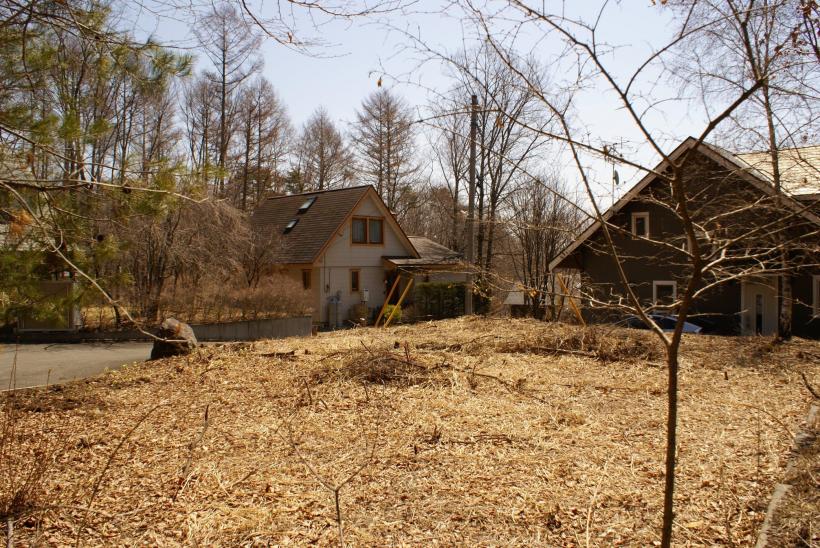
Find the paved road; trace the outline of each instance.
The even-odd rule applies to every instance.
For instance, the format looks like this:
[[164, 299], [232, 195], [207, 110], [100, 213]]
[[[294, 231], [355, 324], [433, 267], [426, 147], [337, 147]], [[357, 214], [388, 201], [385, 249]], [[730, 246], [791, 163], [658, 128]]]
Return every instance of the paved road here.
[[[98, 343], [37, 345], [28, 344], [17, 347], [17, 360], [16, 387], [21, 388], [60, 383], [95, 375], [107, 369], [115, 369], [125, 364], [145, 360], [149, 357], [152, 344], [147, 342]], [[0, 345], [0, 391], [8, 388], [15, 351], [15, 345]]]

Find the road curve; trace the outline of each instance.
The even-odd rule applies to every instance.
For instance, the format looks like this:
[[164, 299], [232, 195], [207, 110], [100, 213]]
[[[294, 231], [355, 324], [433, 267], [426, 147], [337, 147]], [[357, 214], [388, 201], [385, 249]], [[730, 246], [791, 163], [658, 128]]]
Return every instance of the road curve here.
[[[12, 385], [17, 388], [24, 388], [61, 383], [93, 376], [109, 369], [115, 369], [123, 365], [148, 359], [152, 345], [148, 342], [119, 342], [115, 343], [96, 342], [72, 344], [28, 344], [22, 345], [4, 344], [0, 345], [0, 391], [6, 390]], [[16, 358], [16, 378], [11, 379], [12, 369]]]

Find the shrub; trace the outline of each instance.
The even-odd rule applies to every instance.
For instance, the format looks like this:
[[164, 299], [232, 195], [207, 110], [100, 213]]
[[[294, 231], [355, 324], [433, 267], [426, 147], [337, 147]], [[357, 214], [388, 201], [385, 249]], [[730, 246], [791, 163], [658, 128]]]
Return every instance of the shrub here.
[[[402, 310], [400, 306], [396, 305], [391, 305], [389, 303], [385, 308], [384, 319], [385, 323], [389, 317], [393, 314], [393, 318], [392, 317], [391, 323], [401, 323], [402, 317]], [[393, 312], [394, 308], [396, 313], [394, 315]]]
[[212, 283], [195, 287], [179, 286], [165, 293], [161, 302], [162, 316], [173, 316], [183, 321], [196, 322], [230, 321], [244, 319], [257, 319], [310, 314], [310, 293], [302, 289], [301, 283], [286, 276], [270, 276], [260, 280], [256, 286], [249, 287], [243, 283], [227, 284]]
[[464, 311], [465, 285], [461, 283], [433, 282], [417, 283], [414, 292], [414, 303], [416, 310], [416, 319], [435, 319], [452, 318], [462, 315]]

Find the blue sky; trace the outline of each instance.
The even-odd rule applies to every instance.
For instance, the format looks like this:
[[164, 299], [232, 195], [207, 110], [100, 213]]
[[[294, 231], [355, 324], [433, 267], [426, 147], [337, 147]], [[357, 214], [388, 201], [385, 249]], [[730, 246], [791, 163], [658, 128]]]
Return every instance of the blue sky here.
[[[429, 90], [443, 90], [449, 85], [439, 66], [429, 64], [418, 68], [419, 53], [405, 47], [409, 41], [397, 29], [403, 29], [419, 37], [437, 50], [453, 51], [468, 43], [472, 28], [465, 25], [458, 12], [437, 12], [437, 0], [421, 0], [409, 14], [385, 17], [380, 21], [370, 18], [330, 22], [317, 30], [312, 28], [307, 20], [297, 20], [297, 26], [308, 31], [306, 35], [320, 37], [328, 46], [312, 50], [316, 55], [308, 55], [291, 50], [267, 38], [260, 51], [265, 63], [263, 73], [274, 85], [287, 107], [294, 125], [298, 128], [317, 107], [322, 106], [345, 128], [355, 117], [355, 111], [365, 96], [376, 89], [379, 76], [412, 105], [422, 108], [428, 102]], [[610, 2], [601, 22], [599, 36], [617, 46], [605, 60], [615, 73], [623, 78], [655, 47], [669, 39], [674, 29], [668, 10], [654, 5], [648, 0]], [[614, 143], [640, 137], [612, 93], [594, 85], [578, 94], [575, 101], [578, 122], [595, 141]], [[138, 18], [137, 34], [151, 33], [161, 42], [185, 48], [196, 54], [188, 23], [181, 20], [179, 13], [150, 13], [143, 11]], [[650, 125], [667, 137], [666, 146], [671, 149], [677, 141], [701, 128], [703, 123], [696, 111], [679, 102], [669, 104], [650, 117]], [[529, 29], [517, 41], [539, 59], [549, 60], [559, 53], [554, 42], [537, 42], [537, 33]], [[611, 167], [592, 161], [590, 168], [593, 177], [600, 183], [600, 193], [608, 193]], [[568, 4], [588, 20], [596, 15], [590, 8], [600, 3], [585, 0]], [[653, 84], [653, 95], [674, 95], [676, 90], [664, 79]], [[623, 169], [624, 188], [636, 180], [637, 174]], [[651, 155], [645, 150], [633, 150], [640, 157], [648, 161]], [[565, 75], [554, 74], [557, 87]], [[259, 13], [266, 16], [264, 4]], [[547, 2], [548, 7], [559, 2]]]

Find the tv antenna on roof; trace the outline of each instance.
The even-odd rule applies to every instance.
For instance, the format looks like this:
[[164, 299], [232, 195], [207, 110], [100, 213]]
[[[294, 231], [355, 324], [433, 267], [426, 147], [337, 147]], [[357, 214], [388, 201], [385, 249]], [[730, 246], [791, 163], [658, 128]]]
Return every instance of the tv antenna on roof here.
[[624, 147], [623, 139], [620, 139], [619, 143], [608, 144], [604, 144], [603, 151], [606, 162], [611, 164], [612, 168], [611, 183], [611, 191], [612, 203], [615, 204], [615, 192], [616, 188], [620, 183], [620, 176], [616, 168], [616, 158], [620, 157], [622, 151]]

